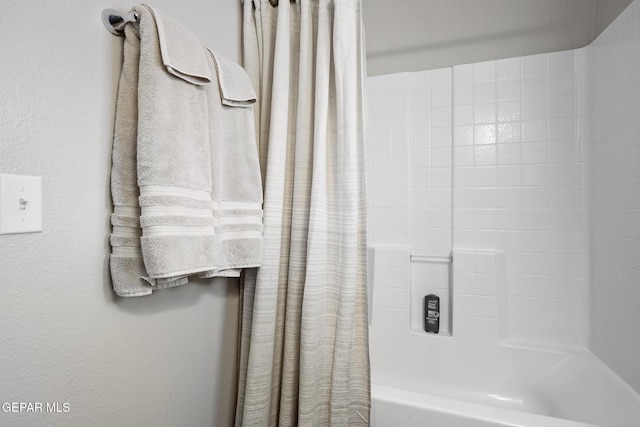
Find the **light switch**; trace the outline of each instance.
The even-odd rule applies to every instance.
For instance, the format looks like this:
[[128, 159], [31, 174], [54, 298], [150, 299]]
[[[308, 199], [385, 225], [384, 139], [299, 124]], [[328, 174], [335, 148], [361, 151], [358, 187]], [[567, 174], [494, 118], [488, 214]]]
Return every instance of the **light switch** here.
[[42, 231], [42, 224], [41, 177], [4, 174], [0, 174], [0, 234], [9, 234], [39, 232]]

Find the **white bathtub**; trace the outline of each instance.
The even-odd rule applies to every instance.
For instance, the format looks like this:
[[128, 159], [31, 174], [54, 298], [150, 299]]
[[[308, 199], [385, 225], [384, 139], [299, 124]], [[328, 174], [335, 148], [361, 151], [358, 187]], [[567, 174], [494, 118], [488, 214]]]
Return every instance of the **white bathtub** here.
[[[567, 353], [509, 346], [497, 346], [493, 348], [480, 348], [475, 352], [470, 348], [458, 358], [452, 358], [448, 364], [430, 365], [426, 356], [425, 363], [410, 377], [384, 377], [373, 372], [372, 399], [372, 427], [477, 427], [510, 426], [535, 427], [584, 427], [591, 426], [640, 427], [640, 399], [637, 393], [624, 383], [603, 364], [587, 352]], [[457, 364], [464, 361], [464, 367]]]

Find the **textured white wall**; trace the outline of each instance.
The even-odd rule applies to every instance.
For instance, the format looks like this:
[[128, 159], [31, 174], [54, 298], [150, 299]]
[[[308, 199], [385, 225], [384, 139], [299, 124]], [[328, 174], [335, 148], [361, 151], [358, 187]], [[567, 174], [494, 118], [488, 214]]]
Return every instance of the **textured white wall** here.
[[[43, 233], [0, 236], [0, 402], [68, 402], [69, 413], [7, 413], [0, 410], [0, 425], [155, 425], [231, 425], [235, 394], [235, 345], [238, 293], [236, 281], [201, 282], [135, 299], [121, 299], [113, 295], [108, 271], [110, 195], [109, 190], [110, 153], [115, 101], [122, 41], [106, 31], [99, 18], [102, 8], [129, 9], [132, 3], [119, 0], [109, 3], [94, 1], [36, 1], [4, 0], [0, 20], [0, 172], [43, 176]], [[156, 0], [153, 4], [194, 30], [207, 46], [238, 61], [239, 57], [239, 2], [182, 1]]]

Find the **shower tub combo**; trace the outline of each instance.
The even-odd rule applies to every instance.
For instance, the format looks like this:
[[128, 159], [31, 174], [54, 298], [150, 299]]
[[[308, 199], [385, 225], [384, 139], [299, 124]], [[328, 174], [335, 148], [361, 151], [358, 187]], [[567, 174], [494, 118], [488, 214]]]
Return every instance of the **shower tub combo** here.
[[[455, 251], [453, 264], [432, 264], [434, 257], [416, 256], [405, 248], [370, 248], [371, 317], [370, 336], [372, 376], [372, 427], [494, 427], [503, 426], [538, 427], [640, 427], [640, 395], [588, 350], [577, 347], [554, 347], [513, 341], [509, 335], [509, 321], [504, 270], [504, 253], [497, 251]], [[485, 281], [493, 281], [495, 312], [486, 311], [477, 317], [455, 314], [465, 309], [459, 304], [465, 296], [455, 293], [455, 280], [462, 264], [470, 257], [481, 257], [484, 263], [494, 266], [491, 271], [485, 270]], [[424, 332], [424, 295], [440, 295], [440, 327], [438, 335]], [[426, 282], [431, 283], [432, 288], [415, 287]]]

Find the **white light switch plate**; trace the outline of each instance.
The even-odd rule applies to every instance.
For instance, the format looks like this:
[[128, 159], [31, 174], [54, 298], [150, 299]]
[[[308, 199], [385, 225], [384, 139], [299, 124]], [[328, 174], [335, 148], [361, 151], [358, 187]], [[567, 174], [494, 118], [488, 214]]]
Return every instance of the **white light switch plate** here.
[[38, 232], [42, 231], [42, 226], [41, 177], [4, 174], [0, 174], [0, 234], [9, 234]]

